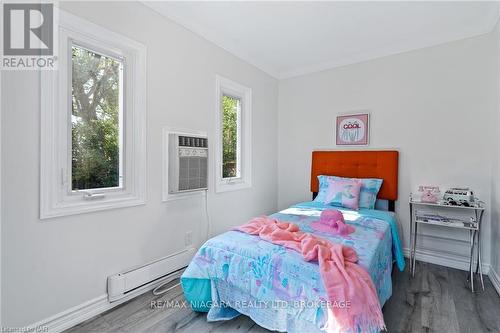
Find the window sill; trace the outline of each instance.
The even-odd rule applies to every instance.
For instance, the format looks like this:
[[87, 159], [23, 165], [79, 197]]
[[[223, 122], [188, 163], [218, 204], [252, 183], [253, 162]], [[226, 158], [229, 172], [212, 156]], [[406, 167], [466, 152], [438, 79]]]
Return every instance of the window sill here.
[[251, 183], [248, 181], [243, 181], [239, 180], [241, 181], [227, 182], [220, 182], [216, 184], [215, 188], [215, 192], [218, 193], [247, 189], [252, 187]]
[[40, 220], [60, 217], [95, 212], [112, 209], [136, 206], [145, 204], [145, 198], [134, 196], [123, 198], [119, 198], [95, 201], [93, 202], [83, 201], [68, 203], [69, 202], [59, 203], [54, 207], [42, 207], [40, 214]]
[[198, 190], [196, 191], [185, 192], [175, 193], [171, 193], [165, 192], [163, 195], [162, 202], [167, 202], [180, 200], [187, 199], [195, 197], [203, 197], [207, 194], [207, 190]]

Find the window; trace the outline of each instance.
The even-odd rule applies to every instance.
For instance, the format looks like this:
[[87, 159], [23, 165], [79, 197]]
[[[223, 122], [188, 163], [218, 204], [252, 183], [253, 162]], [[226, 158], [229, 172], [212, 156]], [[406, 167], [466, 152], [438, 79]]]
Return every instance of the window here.
[[240, 158], [239, 153], [241, 149], [240, 142], [240, 131], [239, 126], [241, 115], [241, 100], [242, 99], [224, 94], [222, 96], [222, 149], [223, 153], [222, 160], [222, 179], [235, 178], [240, 178], [241, 174]]
[[134, 41], [60, 10], [59, 23], [59, 59], [57, 71], [46, 71], [41, 74], [42, 121], [41, 126], [41, 218], [47, 218], [141, 204], [145, 202], [145, 67], [145, 47]]
[[72, 94], [71, 98], [72, 106], [71, 124], [72, 128], [72, 149], [71, 190], [76, 191], [103, 188], [121, 188], [123, 177], [122, 170], [123, 165], [122, 158], [123, 141], [121, 136], [123, 120], [123, 61], [76, 45], [72, 45]]
[[215, 160], [216, 166], [216, 191], [219, 192], [247, 188], [251, 186], [251, 89], [243, 86], [228, 79], [218, 76], [216, 78], [216, 94], [217, 98], [216, 109], [216, 156]]

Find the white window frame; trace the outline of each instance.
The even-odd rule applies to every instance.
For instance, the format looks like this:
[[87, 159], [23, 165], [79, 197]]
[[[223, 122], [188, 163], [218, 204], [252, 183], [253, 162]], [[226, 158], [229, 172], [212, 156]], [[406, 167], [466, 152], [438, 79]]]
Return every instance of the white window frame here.
[[[44, 219], [56, 217], [144, 204], [146, 199], [146, 49], [144, 45], [92, 23], [72, 14], [59, 10], [58, 40], [59, 44], [58, 70], [41, 72], [41, 151], [40, 218]], [[121, 60], [124, 64], [123, 118], [122, 145], [120, 172], [124, 177], [119, 187], [72, 191], [71, 186], [71, 71], [72, 62], [71, 51], [72, 43]]]
[[[247, 87], [219, 75], [216, 75], [216, 94], [215, 117], [215, 173], [215, 190], [217, 193], [248, 188], [252, 187], [252, 126], [251, 122], [252, 118], [252, 89]], [[222, 95], [228, 95], [240, 99], [241, 103], [241, 107], [240, 114], [238, 118], [238, 145], [237, 154], [239, 169], [239, 176], [234, 178], [222, 178], [222, 171], [223, 154], [222, 143]]]

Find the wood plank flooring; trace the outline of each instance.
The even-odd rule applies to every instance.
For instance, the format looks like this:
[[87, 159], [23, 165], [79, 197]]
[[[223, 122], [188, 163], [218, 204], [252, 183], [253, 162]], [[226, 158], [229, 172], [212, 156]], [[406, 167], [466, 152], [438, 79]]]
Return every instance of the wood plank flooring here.
[[[405, 272], [393, 271], [393, 294], [383, 309], [388, 332], [461, 332], [465, 333], [488, 332], [500, 332], [500, 298], [489, 280], [485, 275], [485, 290], [472, 294], [467, 287], [467, 272], [421, 262], [417, 262], [415, 279], [409, 279], [408, 267]], [[188, 308], [177, 307], [163, 307], [161, 302], [170, 301], [181, 303], [184, 301], [181, 288], [177, 287], [166, 295], [153, 297], [151, 291], [66, 331], [68, 333], [97, 332], [131, 332], [135, 333], [148, 332], [154, 333], [179, 332], [194, 332], [198, 333], [219, 332], [244, 332], [253, 333], [270, 332], [255, 324], [251, 319], [243, 315], [230, 321], [211, 323], [206, 323], [206, 314], [195, 313]]]
[[[465, 333], [474, 332], [500, 332], [500, 298], [487, 276], [485, 276], [485, 290], [473, 293], [468, 289], [467, 272], [421, 262], [417, 262], [415, 279], [410, 279], [408, 269], [404, 272], [393, 271], [393, 295], [386, 303], [383, 309], [388, 332], [461, 332]], [[476, 280], [476, 287], [480, 282]]]

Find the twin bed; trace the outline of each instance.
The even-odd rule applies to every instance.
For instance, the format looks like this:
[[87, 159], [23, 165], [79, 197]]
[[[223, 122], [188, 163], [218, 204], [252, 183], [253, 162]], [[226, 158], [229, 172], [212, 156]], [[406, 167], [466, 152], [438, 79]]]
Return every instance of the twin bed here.
[[[284, 332], [323, 332], [332, 314], [325, 305], [328, 300], [317, 262], [308, 262], [296, 251], [263, 240], [259, 237], [236, 231], [228, 231], [209, 240], [201, 247], [182, 276], [181, 281], [185, 296], [195, 311], [207, 312], [208, 321], [229, 320], [241, 314], [249, 316], [258, 324], [267, 329]], [[359, 259], [357, 263], [367, 270], [376, 289], [381, 308], [392, 294], [391, 272], [394, 262], [401, 271], [405, 265], [394, 212], [372, 209], [353, 210], [340, 208], [346, 223], [355, 227], [355, 232], [345, 236], [331, 234], [317, 231], [311, 228], [311, 222], [319, 219], [321, 212], [332, 207], [316, 200], [294, 205], [270, 216], [278, 220], [296, 223], [301, 231], [313, 234], [329, 241], [351, 247], [356, 251]], [[392, 151], [369, 151], [341, 152], [329, 151], [325, 152], [313, 152], [311, 179], [311, 189], [314, 197], [319, 189], [317, 175], [331, 175], [361, 178], [377, 177], [384, 180], [377, 199], [387, 200], [389, 209], [393, 209], [397, 194], [398, 152]], [[330, 324], [327, 331], [335, 331]]]

